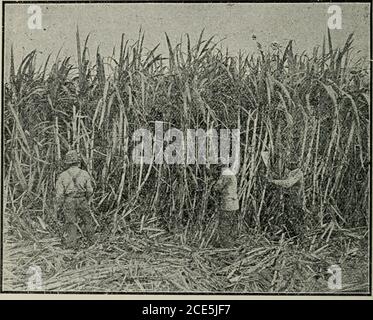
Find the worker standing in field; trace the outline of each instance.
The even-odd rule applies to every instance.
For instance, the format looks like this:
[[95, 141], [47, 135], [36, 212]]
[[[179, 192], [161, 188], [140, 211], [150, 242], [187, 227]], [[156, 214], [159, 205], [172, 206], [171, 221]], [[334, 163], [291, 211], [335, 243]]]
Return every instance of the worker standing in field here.
[[226, 247], [231, 246], [233, 242], [236, 235], [235, 227], [237, 226], [238, 220], [237, 212], [239, 208], [238, 196], [237, 189], [237, 180], [236, 176], [233, 171], [226, 167], [222, 167], [221, 175], [219, 179], [216, 184], [216, 187], [220, 194], [220, 210], [218, 218], [219, 219], [218, 232], [218, 242], [222, 247]]
[[83, 234], [89, 244], [91, 243], [94, 230], [93, 218], [92, 218], [89, 205], [93, 194], [93, 190], [91, 178], [87, 171], [80, 169], [80, 158], [78, 153], [74, 150], [66, 153], [65, 158], [65, 163], [68, 167], [65, 171], [60, 174], [56, 183], [56, 202], [57, 208], [62, 208], [63, 214], [65, 220], [64, 237], [63, 241], [64, 241], [67, 247], [76, 247], [79, 239], [79, 234]]

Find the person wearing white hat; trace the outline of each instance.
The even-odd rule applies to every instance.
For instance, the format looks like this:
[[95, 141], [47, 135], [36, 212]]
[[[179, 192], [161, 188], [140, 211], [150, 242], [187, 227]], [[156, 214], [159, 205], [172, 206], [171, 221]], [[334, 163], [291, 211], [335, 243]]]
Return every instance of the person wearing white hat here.
[[226, 247], [231, 245], [234, 238], [235, 231], [238, 221], [237, 212], [239, 209], [239, 205], [237, 187], [237, 180], [236, 176], [232, 170], [227, 166], [223, 166], [221, 169], [221, 175], [215, 186], [220, 194], [220, 210], [218, 218], [219, 219], [218, 232], [218, 242], [220, 246]]

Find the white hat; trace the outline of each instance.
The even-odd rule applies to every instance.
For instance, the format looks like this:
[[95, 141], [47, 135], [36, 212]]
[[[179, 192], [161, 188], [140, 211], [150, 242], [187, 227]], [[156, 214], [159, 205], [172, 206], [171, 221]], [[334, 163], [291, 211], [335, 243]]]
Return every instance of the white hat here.
[[222, 169], [222, 175], [228, 176], [231, 175], [235, 175], [231, 169], [226, 167]]

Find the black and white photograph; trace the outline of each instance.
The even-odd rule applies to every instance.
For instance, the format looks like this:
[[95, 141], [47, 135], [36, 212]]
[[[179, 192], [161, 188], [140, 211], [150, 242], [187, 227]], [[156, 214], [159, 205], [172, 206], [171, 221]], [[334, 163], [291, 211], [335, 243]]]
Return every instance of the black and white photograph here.
[[[1, 293], [12, 294], [183, 295], [281, 296], [366, 297], [372, 296], [371, 279], [371, 105], [372, 97], [371, 2], [209, 2], [205, 2], [2, 1], [2, 101], [1, 140], [2, 144]], [[220, 307], [210, 312], [228, 312]]]

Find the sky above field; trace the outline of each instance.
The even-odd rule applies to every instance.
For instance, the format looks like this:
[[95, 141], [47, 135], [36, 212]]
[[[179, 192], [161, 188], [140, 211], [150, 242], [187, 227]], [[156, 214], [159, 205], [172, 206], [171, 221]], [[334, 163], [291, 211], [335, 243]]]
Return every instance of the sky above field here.
[[[89, 48], [93, 57], [98, 45], [103, 56], [111, 56], [114, 46], [119, 48], [121, 33], [125, 34], [126, 39], [136, 40], [140, 26], [145, 32], [145, 47], [149, 49], [160, 43], [159, 52], [166, 52], [165, 31], [169, 34], [170, 39], [175, 43], [187, 32], [195, 42], [204, 27], [206, 37], [216, 35], [216, 40], [225, 39], [220, 45], [224, 48], [228, 47], [230, 52], [235, 53], [239, 50], [251, 52], [256, 50], [256, 42], [252, 38], [253, 34], [265, 46], [274, 41], [284, 44], [290, 39], [294, 40], [298, 51], [309, 50], [322, 43], [323, 36], [326, 34], [329, 4], [294, 4], [250, 4], [246, 3], [238, 4], [133, 4], [126, 4], [68, 4], [58, 5], [54, 4], [40, 5], [42, 14], [42, 30], [32, 30], [28, 29], [28, 4], [13, 4], [5, 6], [5, 68], [7, 74], [9, 67], [10, 43], [14, 46], [16, 67], [27, 53], [36, 48], [39, 53], [39, 62], [44, 61], [50, 52], [54, 57], [61, 48], [60, 56], [72, 56], [72, 61], [76, 62], [76, 51], [75, 32], [78, 25], [82, 40], [90, 32]], [[350, 4], [342, 3], [342, 30], [332, 30], [333, 42], [337, 45], [343, 45], [349, 33], [354, 32], [355, 36], [354, 46], [364, 56], [369, 54], [369, 29], [370, 11], [369, 4]]]

